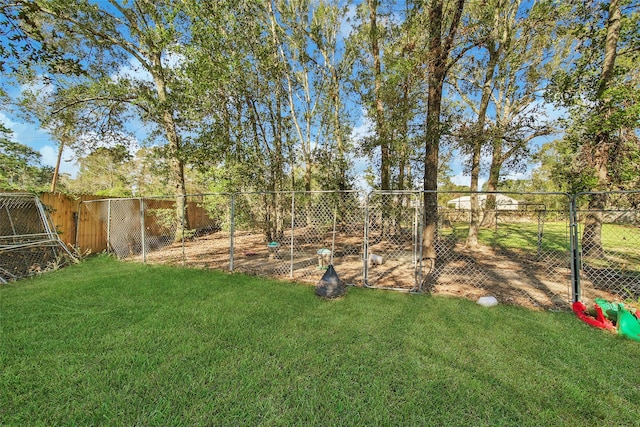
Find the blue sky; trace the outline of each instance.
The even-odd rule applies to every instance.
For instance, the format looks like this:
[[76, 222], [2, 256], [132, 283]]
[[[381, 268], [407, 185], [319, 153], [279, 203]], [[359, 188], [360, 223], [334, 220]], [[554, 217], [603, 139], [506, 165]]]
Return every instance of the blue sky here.
[[[15, 115], [11, 115], [7, 110], [0, 111], [0, 121], [8, 128], [13, 131], [12, 139], [20, 143], [28, 146], [34, 149], [40, 153], [42, 157], [41, 161], [43, 165], [54, 167], [56, 162], [58, 150], [58, 145], [51, 138], [47, 131], [34, 124], [26, 122]], [[77, 173], [78, 169], [73, 151], [69, 149], [65, 149], [63, 153], [60, 169], [61, 173], [69, 174], [73, 176]]]

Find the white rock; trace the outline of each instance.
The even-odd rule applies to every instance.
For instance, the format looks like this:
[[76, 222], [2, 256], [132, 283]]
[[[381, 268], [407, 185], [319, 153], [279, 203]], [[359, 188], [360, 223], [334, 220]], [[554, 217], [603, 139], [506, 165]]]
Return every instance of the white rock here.
[[492, 307], [498, 305], [498, 301], [495, 297], [491, 296], [486, 296], [478, 299], [477, 303], [485, 307]]

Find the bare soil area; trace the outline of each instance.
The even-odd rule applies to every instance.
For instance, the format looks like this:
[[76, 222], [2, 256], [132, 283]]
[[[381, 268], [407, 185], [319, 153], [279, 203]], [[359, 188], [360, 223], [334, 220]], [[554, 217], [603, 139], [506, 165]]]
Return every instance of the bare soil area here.
[[[216, 232], [187, 241], [174, 243], [146, 254], [146, 262], [235, 271], [316, 285], [320, 279], [327, 264], [332, 261], [337, 273], [344, 282], [352, 285], [409, 291], [416, 289], [422, 277], [422, 289], [437, 294], [444, 294], [476, 300], [482, 296], [494, 296], [501, 303], [540, 309], [569, 309], [571, 302], [571, 275], [569, 254], [556, 253], [540, 254], [521, 253], [516, 251], [498, 251], [486, 246], [470, 249], [457, 242], [442, 242], [438, 248], [438, 260], [432, 268], [426, 260], [421, 264], [411, 250], [411, 244], [400, 245], [402, 250], [387, 252], [390, 247], [397, 249], [398, 243], [379, 241], [370, 247], [370, 253], [392, 253], [391, 257], [383, 254], [383, 264], [363, 264], [362, 236], [338, 236], [334, 244], [324, 235], [308, 234], [302, 237], [283, 237], [277, 247], [269, 247], [262, 232], [235, 232], [233, 239], [233, 251], [231, 251], [231, 236], [224, 232]], [[595, 297], [615, 299], [611, 293], [585, 285], [588, 292], [583, 291], [582, 299], [588, 306]], [[319, 255], [318, 251], [333, 248], [333, 259]], [[364, 280], [366, 267], [368, 280]]]

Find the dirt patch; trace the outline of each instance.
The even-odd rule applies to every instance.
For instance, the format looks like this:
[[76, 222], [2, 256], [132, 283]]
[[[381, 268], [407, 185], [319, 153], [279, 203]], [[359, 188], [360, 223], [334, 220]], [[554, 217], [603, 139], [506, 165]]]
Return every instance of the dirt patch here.
[[[567, 253], [532, 254], [523, 252], [498, 250], [486, 246], [470, 249], [457, 242], [441, 242], [438, 248], [438, 259], [432, 269], [426, 261], [421, 264], [411, 250], [411, 244], [402, 246], [395, 242], [377, 241], [370, 251], [384, 253], [383, 264], [363, 264], [362, 236], [344, 236], [337, 237], [333, 252], [333, 264], [342, 281], [350, 285], [410, 291], [417, 288], [422, 278], [423, 288], [437, 294], [451, 295], [476, 300], [482, 296], [493, 295], [501, 303], [540, 309], [569, 309], [572, 295], [570, 261]], [[226, 232], [216, 232], [187, 241], [174, 243], [147, 254], [147, 262], [242, 272], [280, 279], [312, 284], [317, 284], [324, 272], [329, 259], [322, 259], [318, 251], [333, 248], [331, 238], [324, 233], [314, 234], [311, 230], [301, 237], [282, 236], [276, 247], [270, 247], [261, 232], [235, 232], [231, 251], [232, 237]], [[583, 300], [589, 302], [597, 297], [616, 299], [606, 291], [590, 288], [588, 295], [583, 295]], [[364, 280], [366, 267], [368, 280]]]

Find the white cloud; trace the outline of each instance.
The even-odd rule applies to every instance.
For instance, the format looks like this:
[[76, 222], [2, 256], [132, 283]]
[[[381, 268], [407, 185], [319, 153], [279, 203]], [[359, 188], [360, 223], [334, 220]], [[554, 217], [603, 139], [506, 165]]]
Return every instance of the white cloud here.
[[[116, 82], [122, 79], [126, 80], [137, 81], [153, 82], [153, 79], [151, 75], [136, 58], [131, 57], [126, 65], [121, 66], [119, 70], [115, 74], [111, 75], [111, 79]], [[176, 69], [182, 66], [186, 58], [184, 55], [177, 53], [170, 52], [163, 56], [162, 61], [163, 66], [170, 69]]]
[[[75, 158], [75, 154], [72, 149], [65, 147], [63, 151], [59, 170], [60, 174], [68, 174], [73, 178], [75, 178], [78, 172], [79, 168]], [[57, 161], [58, 149], [49, 145], [45, 145], [39, 150], [42, 157], [42, 164], [46, 166], [55, 167]]]
[[0, 122], [6, 127], [13, 132], [9, 137], [11, 140], [31, 147], [37, 150], [42, 143], [50, 143], [50, 137], [47, 131], [34, 125], [35, 124], [20, 122], [16, 121], [2, 112], [0, 112]]
[[351, 132], [351, 139], [357, 142], [361, 142], [362, 140], [366, 138], [374, 135], [374, 123], [367, 115], [365, 110], [363, 110], [361, 118], [359, 125], [354, 127]]

